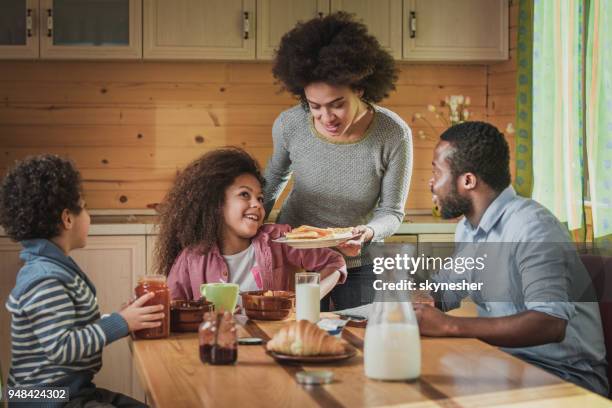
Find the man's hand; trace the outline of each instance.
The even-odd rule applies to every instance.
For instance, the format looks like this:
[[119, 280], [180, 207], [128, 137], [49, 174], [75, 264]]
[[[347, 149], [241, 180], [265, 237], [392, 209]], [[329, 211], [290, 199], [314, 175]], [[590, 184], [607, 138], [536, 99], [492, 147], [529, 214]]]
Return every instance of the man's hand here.
[[450, 337], [477, 338], [492, 345], [502, 347], [529, 347], [564, 341], [567, 321], [541, 312], [530, 310], [513, 315], [498, 317], [457, 317], [448, 315], [431, 306], [423, 304], [413, 304], [419, 325], [421, 335], [436, 337]]
[[158, 313], [164, 310], [164, 305], [143, 306], [145, 303], [153, 298], [155, 294], [151, 292], [144, 295], [137, 299], [119, 312], [119, 313], [126, 321], [130, 332], [132, 332], [143, 329], [159, 327], [162, 323], [160, 320], [164, 318], [164, 313]]
[[421, 303], [414, 303], [413, 305], [419, 326], [420, 334], [425, 336], [438, 337], [453, 336], [451, 322], [452, 324], [453, 317], [447, 315], [429, 304]]
[[415, 290], [410, 292], [410, 299], [413, 304], [413, 305], [418, 303], [423, 304], [429, 305], [433, 307], [435, 306], [435, 302], [434, 298], [430, 295], [429, 291], [419, 290]]

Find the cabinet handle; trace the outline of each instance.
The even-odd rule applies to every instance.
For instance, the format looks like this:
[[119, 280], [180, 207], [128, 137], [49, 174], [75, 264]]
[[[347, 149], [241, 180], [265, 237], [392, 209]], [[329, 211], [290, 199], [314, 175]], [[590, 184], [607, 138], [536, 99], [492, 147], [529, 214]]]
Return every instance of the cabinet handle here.
[[53, 35], [53, 13], [52, 9], [47, 9], [47, 35], [48, 37], [52, 37]]
[[417, 21], [416, 18], [416, 12], [412, 11], [410, 12], [409, 23], [409, 28], [410, 38], [416, 38]]
[[250, 12], [244, 12], [243, 23], [243, 27], [244, 39], [249, 39], [250, 26], [249, 13]]
[[29, 8], [27, 9], [26, 20], [26, 33], [27, 37], [32, 37], [33, 33], [33, 10]]

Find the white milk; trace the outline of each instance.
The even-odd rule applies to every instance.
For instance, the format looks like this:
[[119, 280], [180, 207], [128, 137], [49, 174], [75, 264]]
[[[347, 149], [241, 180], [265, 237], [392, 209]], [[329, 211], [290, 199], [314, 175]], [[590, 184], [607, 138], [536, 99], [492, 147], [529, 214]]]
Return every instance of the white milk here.
[[313, 323], [317, 323], [319, 321], [320, 307], [320, 288], [319, 284], [313, 284], [310, 283], [306, 284], [296, 284], [296, 320], [307, 320]]
[[367, 326], [364, 343], [364, 366], [366, 377], [382, 380], [406, 380], [419, 378], [421, 368], [421, 356], [419, 332], [417, 325], [402, 323], [384, 323]]

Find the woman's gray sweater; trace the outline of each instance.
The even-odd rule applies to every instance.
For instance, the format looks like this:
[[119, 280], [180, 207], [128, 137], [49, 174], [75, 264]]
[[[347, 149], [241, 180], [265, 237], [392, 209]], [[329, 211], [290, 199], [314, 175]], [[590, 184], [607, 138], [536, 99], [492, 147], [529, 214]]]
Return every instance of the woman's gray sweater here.
[[366, 225], [374, 230], [374, 240], [380, 240], [395, 233], [402, 221], [412, 172], [412, 137], [410, 128], [398, 115], [387, 109], [374, 105], [375, 115], [363, 139], [349, 143], [333, 143], [321, 137], [315, 130], [310, 113], [299, 105], [280, 114], [276, 120], [272, 130], [274, 150], [265, 172], [266, 185], [264, 189], [266, 213], [270, 211], [292, 174], [294, 179], [293, 187], [282, 207], [277, 222], [289, 224], [294, 227], [305, 224], [321, 227], [342, 227]]

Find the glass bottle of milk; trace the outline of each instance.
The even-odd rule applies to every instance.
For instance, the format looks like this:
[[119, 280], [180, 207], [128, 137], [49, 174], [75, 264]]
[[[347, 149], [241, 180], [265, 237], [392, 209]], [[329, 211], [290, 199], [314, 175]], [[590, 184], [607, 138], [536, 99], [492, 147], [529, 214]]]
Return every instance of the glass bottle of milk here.
[[364, 347], [364, 361], [365, 375], [373, 379], [394, 381], [415, 379], [420, 376], [421, 366], [421, 352], [419, 330], [417, 320], [412, 305], [407, 296], [403, 299], [393, 294], [385, 293], [384, 296], [378, 296], [370, 311], [365, 334]]

